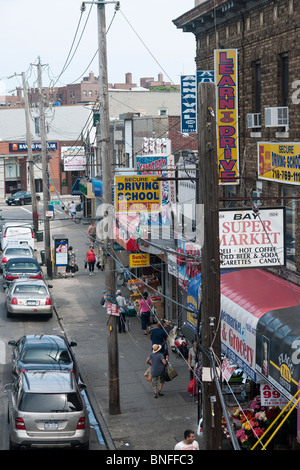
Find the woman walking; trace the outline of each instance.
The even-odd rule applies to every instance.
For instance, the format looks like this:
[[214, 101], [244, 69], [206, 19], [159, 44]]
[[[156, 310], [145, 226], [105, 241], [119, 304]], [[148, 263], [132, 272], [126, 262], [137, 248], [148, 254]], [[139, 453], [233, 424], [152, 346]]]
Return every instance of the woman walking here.
[[88, 263], [89, 269], [89, 276], [94, 275], [94, 268], [96, 260], [96, 256], [95, 251], [92, 244], [86, 254], [86, 259], [84, 260]]
[[66, 266], [66, 270], [65, 277], [68, 277], [68, 273], [72, 272], [71, 273], [72, 277], [74, 277], [76, 270], [75, 266], [76, 264], [76, 256], [74, 252], [73, 253], [73, 248], [71, 245], [68, 249], [68, 265]]
[[144, 291], [143, 295], [143, 299], [141, 299], [140, 304], [140, 305], [141, 325], [145, 335], [147, 334], [147, 327], [149, 327], [150, 323], [150, 312], [152, 304], [151, 300], [148, 297], [148, 293]]

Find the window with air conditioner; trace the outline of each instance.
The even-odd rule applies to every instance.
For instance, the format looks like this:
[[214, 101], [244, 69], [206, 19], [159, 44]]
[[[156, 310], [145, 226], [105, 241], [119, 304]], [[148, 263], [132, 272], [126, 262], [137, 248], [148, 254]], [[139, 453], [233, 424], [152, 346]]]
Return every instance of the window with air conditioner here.
[[247, 114], [247, 126], [249, 129], [256, 128], [261, 128], [261, 113], [250, 113], [252, 114]]
[[265, 126], [268, 127], [285, 127], [287, 131], [288, 130], [289, 124], [289, 118], [288, 107], [286, 106], [284, 107], [277, 107], [265, 108]]

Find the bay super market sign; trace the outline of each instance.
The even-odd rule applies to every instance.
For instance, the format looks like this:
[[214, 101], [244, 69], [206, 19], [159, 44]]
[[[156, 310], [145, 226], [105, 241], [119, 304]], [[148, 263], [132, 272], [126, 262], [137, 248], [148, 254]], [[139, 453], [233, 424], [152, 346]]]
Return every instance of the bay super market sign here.
[[283, 265], [285, 264], [284, 233], [285, 222], [284, 221], [284, 208], [277, 207], [273, 208], [262, 208], [256, 213], [251, 210], [221, 210], [219, 213], [219, 231], [221, 262], [221, 269], [228, 269], [257, 267], [262, 268]]

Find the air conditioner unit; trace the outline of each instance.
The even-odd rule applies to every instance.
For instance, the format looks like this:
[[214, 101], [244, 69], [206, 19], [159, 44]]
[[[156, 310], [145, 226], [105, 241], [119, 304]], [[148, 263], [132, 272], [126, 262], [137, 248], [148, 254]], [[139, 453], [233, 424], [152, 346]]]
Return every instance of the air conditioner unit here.
[[265, 126], [268, 127], [285, 127], [286, 132], [288, 131], [289, 125], [289, 118], [288, 107], [274, 107], [270, 108], [265, 108]]
[[261, 113], [253, 113], [251, 114], [247, 114], [247, 127], [250, 128], [260, 128], [261, 126]]

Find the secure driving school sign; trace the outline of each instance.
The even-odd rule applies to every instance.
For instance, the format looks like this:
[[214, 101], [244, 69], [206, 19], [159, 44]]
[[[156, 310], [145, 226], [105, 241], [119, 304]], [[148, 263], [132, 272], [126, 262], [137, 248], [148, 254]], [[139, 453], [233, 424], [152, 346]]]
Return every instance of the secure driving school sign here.
[[293, 142], [276, 143], [268, 142], [258, 142], [258, 178], [261, 179], [276, 181], [289, 184], [300, 184], [300, 143], [296, 144]]
[[157, 212], [160, 210], [161, 202], [161, 186], [160, 181], [157, 181], [157, 176], [145, 176], [124, 176], [115, 178], [115, 196], [116, 212], [143, 212], [147, 211], [152, 212]]
[[228, 184], [239, 184], [239, 148], [238, 125], [238, 58], [236, 49], [224, 50], [215, 50], [215, 69], [216, 91], [216, 112], [218, 157], [219, 167], [219, 184], [223, 185]]

